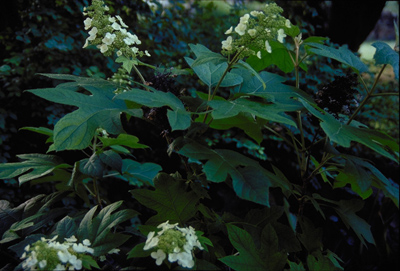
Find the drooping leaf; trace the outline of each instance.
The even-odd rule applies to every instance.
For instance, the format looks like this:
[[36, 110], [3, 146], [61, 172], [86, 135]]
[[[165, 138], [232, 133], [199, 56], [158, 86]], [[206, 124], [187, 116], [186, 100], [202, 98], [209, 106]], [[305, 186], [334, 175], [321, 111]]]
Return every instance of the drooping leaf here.
[[[203, 83], [204, 83], [210, 88], [215, 87], [222, 77], [222, 76], [228, 67], [228, 65], [226, 62], [216, 65], [210, 62], [193, 67], [194, 60], [190, 58], [185, 57], [186, 62], [193, 68], [194, 71]], [[222, 87], [229, 87], [237, 85], [243, 82], [243, 78], [241, 76], [235, 75], [229, 72], [227, 72], [223, 80], [220, 85]]]
[[112, 150], [109, 150], [102, 152], [99, 156], [101, 162], [115, 170], [116, 170], [119, 172], [121, 172], [122, 164], [123, 163], [122, 160], [121, 156], [114, 151]]
[[343, 46], [337, 49], [330, 47], [317, 43], [310, 42], [306, 44], [314, 48], [308, 48], [308, 52], [309, 51], [316, 54], [334, 59], [342, 63], [350, 66], [354, 70], [359, 73], [362, 73], [368, 71], [368, 67], [356, 56], [350, 50]]
[[94, 153], [90, 158], [86, 158], [81, 160], [79, 165], [79, 169], [82, 173], [90, 176], [99, 178], [103, 177], [103, 173], [105, 169], [105, 167], [100, 158], [98, 154]]
[[361, 128], [350, 125], [347, 125], [342, 123], [331, 115], [319, 108], [314, 104], [306, 101], [301, 98], [299, 100], [303, 103], [304, 107], [313, 115], [321, 120], [320, 126], [332, 141], [346, 148], [350, 147], [350, 143], [353, 141], [360, 143], [370, 148], [380, 154], [398, 163], [398, 158], [393, 155], [386, 150], [387, 147], [397, 154], [399, 151], [399, 145], [388, 135], [378, 131], [365, 128]]
[[297, 127], [296, 123], [292, 119], [284, 113], [285, 107], [280, 106], [276, 104], [249, 100], [245, 98], [240, 98], [233, 100], [229, 101], [220, 99], [221, 100], [213, 100], [207, 103], [213, 108], [212, 115], [213, 119], [221, 119], [233, 117], [241, 113], [249, 113], [264, 119]]
[[[120, 113], [128, 110], [126, 104], [120, 100], [113, 100], [116, 85], [108, 81], [98, 78], [87, 78], [70, 75], [54, 74], [41, 74], [53, 79], [66, 80], [71, 80], [75, 82], [62, 83], [55, 88], [34, 89], [27, 91], [47, 100], [58, 103], [76, 106], [80, 108], [68, 114], [59, 120], [55, 126], [54, 131], [54, 145], [56, 151], [79, 149], [84, 149], [89, 145], [94, 135], [97, 128], [102, 128], [111, 134], [116, 134], [123, 133], [123, 130], [120, 119]], [[88, 95], [78, 92], [83, 87], [93, 95]], [[140, 116], [141, 112], [137, 109], [137, 115]], [[132, 110], [128, 111], [132, 114]]]
[[190, 115], [185, 109], [183, 104], [175, 95], [170, 92], [165, 92], [159, 91], [149, 87], [153, 91], [146, 91], [139, 89], [131, 89], [127, 92], [119, 94], [115, 97], [115, 100], [126, 100], [134, 102], [144, 106], [153, 107], [159, 107], [168, 106], [172, 109], [172, 113], [169, 109], [167, 113], [169, 122], [171, 126], [172, 130], [182, 130], [186, 129], [190, 126], [191, 120]]
[[399, 79], [399, 53], [395, 51], [387, 44], [383, 42], [379, 41], [372, 44], [372, 46], [376, 48], [376, 51], [374, 55], [375, 63], [376, 64], [390, 64], [393, 68], [394, 73], [396, 79]]
[[151, 191], [147, 189], [136, 189], [130, 191], [134, 198], [147, 207], [157, 211], [157, 214], [152, 217], [145, 223], [151, 225], [158, 225], [168, 220], [172, 223], [178, 222], [182, 225], [188, 220], [194, 216], [196, 212], [196, 206], [198, 199], [197, 195], [192, 191], [187, 192], [185, 186], [184, 182], [175, 179], [171, 176], [164, 173], [159, 173], [154, 180], [155, 191]]
[[131, 184], [139, 187], [141, 183], [145, 183], [153, 186], [153, 180], [155, 177], [162, 169], [160, 165], [153, 163], [144, 163], [142, 164], [138, 162], [134, 161], [130, 159], [123, 159], [122, 164], [122, 175], [117, 176], [127, 181]]
[[366, 246], [365, 241], [375, 245], [375, 241], [370, 229], [371, 227], [366, 221], [355, 214], [357, 212], [361, 210], [364, 205], [364, 201], [357, 199], [353, 199], [349, 200], [341, 200], [338, 202], [338, 206], [335, 210], [341, 218], [344, 223], [347, 227], [347, 228], [351, 227], [354, 231], [360, 240], [363, 245]]
[[62, 160], [58, 157], [53, 155], [37, 154], [24, 154], [20, 155], [16, 155], [21, 159], [26, 161], [20, 162], [0, 164], [0, 179], [7, 179], [16, 177], [22, 175], [18, 179], [20, 185], [28, 181], [39, 178], [46, 175], [59, 168], [69, 168], [70, 165], [62, 163]]
[[[243, 130], [247, 135], [253, 139], [259, 144], [260, 144], [263, 138], [262, 130], [266, 121], [260, 119], [256, 119], [248, 113], [240, 113], [233, 117], [226, 118], [220, 119], [213, 119], [211, 122], [211, 116], [209, 115], [205, 123], [209, 123], [209, 127], [214, 129], [223, 130], [227, 130], [233, 127], [237, 127]], [[202, 123], [204, 119], [204, 115], [201, 115], [194, 121]]]
[[373, 236], [370, 229], [371, 227], [365, 220], [355, 214], [363, 208], [364, 202], [363, 200], [356, 199], [335, 201], [324, 198], [317, 194], [312, 194], [313, 198], [327, 202], [336, 205], [334, 208], [337, 213], [341, 218], [346, 227], [349, 228], [351, 227], [359, 238], [363, 245], [366, 245], [365, 241], [370, 243], [375, 244]]
[[120, 145], [125, 146], [131, 148], [148, 148], [148, 146], [138, 143], [140, 139], [135, 136], [127, 134], [119, 134], [117, 138], [111, 138], [99, 137], [100, 140], [103, 144], [103, 148], [110, 147], [108, 146]]
[[267, 261], [260, 255], [259, 250], [255, 247], [254, 242], [250, 234], [236, 226], [229, 224], [227, 224], [228, 233], [229, 239], [231, 243], [240, 254], [236, 256], [231, 255], [218, 259], [233, 269], [238, 271], [251, 270], [260, 271], [269, 270], [268, 268]]
[[307, 218], [303, 216], [298, 219], [298, 220], [302, 233], [299, 234], [298, 237], [301, 243], [302, 243], [309, 253], [320, 250], [323, 248], [322, 239], [322, 228], [316, 228], [311, 221]]
[[274, 186], [279, 186], [280, 181], [275, 175], [261, 167], [257, 162], [238, 153], [230, 150], [212, 150], [193, 141], [190, 141], [179, 150], [180, 154], [190, 158], [194, 161], [207, 160], [203, 167], [203, 171], [206, 175], [207, 179], [213, 182], [223, 182], [227, 179], [228, 175], [232, 178], [232, 184], [235, 191], [238, 196], [244, 199], [268, 206], [269, 206], [269, 187]]

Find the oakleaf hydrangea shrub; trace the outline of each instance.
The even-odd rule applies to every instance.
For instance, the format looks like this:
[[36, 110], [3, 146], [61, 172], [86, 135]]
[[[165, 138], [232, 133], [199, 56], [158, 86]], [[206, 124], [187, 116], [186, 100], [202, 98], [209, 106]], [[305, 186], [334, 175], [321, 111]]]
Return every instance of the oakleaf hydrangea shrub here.
[[[154, 66], [145, 62], [152, 48], [139, 49], [144, 39], [130, 32], [120, 16], [113, 16], [103, 1], [93, 0], [91, 5], [83, 9], [84, 27], [88, 34], [83, 48], [91, 46], [122, 65], [108, 80], [61, 74], [42, 74], [50, 78], [67, 81], [54, 88], [35, 89], [27, 91], [50, 101], [79, 107], [60, 119], [52, 130], [42, 127], [28, 127], [30, 131], [46, 135], [49, 145], [48, 154], [24, 154], [19, 156], [21, 162], [0, 165], [0, 179], [17, 178], [21, 186], [30, 181], [54, 185], [55, 192], [41, 199], [34, 212], [27, 212], [40, 198], [32, 199], [27, 208], [11, 208], [3, 201], [4, 209], [11, 214], [27, 214], [18, 221], [10, 220], [0, 242], [10, 244], [9, 249], [21, 255], [21, 267], [25, 269], [78, 270], [96, 268], [132, 269], [179, 268], [202, 270], [344, 270], [349, 257], [325, 241], [325, 234], [337, 235], [343, 232], [356, 237], [360, 246], [372, 249], [376, 243], [370, 224], [359, 215], [367, 200], [376, 197], [377, 191], [387, 199], [386, 204], [395, 210], [399, 207], [398, 184], [389, 179], [370, 161], [352, 154], [351, 147], [357, 144], [369, 149], [380, 157], [398, 164], [399, 143], [385, 133], [357, 121], [358, 113], [375, 97], [396, 96], [398, 91], [379, 93], [376, 88], [381, 72], [370, 85], [360, 76], [369, 68], [345, 47], [335, 48], [325, 45], [322, 37], [307, 37], [282, 14], [283, 10], [276, 3], [263, 4], [263, 9], [250, 11], [239, 18], [238, 23], [227, 29], [219, 51], [215, 53], [202, 44], [189, 44], [194, 57], [184, 57], [189, 69], [175, 68], [162, 72]], [[313, 95], [300, 88], [300, 70], [306, 71], [311, 63], [305, 60], [316, 55], [334, 59], [353, 70], [346, 76], [337, 76], [332, 82], [327, 82]], [[145, 135], [163, 130], [155, 143], [144, 144], [134, 131], [128, 133], [122, 123], [121, 116], [127, 120], [134, 119], [151, 123]], [[175, 172], [156, 163], [138, 159], [144, 152], [156, 154], [154, 147], [161, 142], [165, 152], [180, 163]], [[385, 44], [376, 43], [375, 59], [383, 71], [387, 65], [398, 65], [398, 53]], [[241, 131], [245, 140], [235, 138], [236, 149], [210, 143], [207, 137], [215, 131], [228, 135], [233, 131]], [[53, 203], [73, 197], [82, 203], [82, 209], [60, 218]], [[127, 192], [133, 196], [131, 200], [111, 200], [103, 186], [106, 180], [127, 182], [132, 190], [122, 188], [112, 195], [114, 199]], [[174, 79], [180, 75], [198, 77], [199, 87], [190, 93], [175, 88]], [[285, 163], [269, 157], [276, 155], [261, 145], [266, 142], [275, 144], [292, 153]], [[63, 151], [81, 151], [86, 157], [68, 164], [59, 157]], [[264, 70], [274, 64], [285, 74], [291, 74], [295, 79], [293, 87], [285, 83], [285, 77]], [[36, 241], [34, 234], [40, 231], [55, 238]], [[328, 221], [340, 222], [349, 230], [327, 227]], [[142, 69], [154, 69], [154, 75], [144, 78]], [[247, 156], [240, 150], [243, 146], [254, 151]], [[222, 211], [215, 206], [223, 201]], [[359, 104], [354, 98], [361, 95]], [[359, 93], [358, 85], [365, 88]], [[58, 236], [65, 242], [57, 242]]]

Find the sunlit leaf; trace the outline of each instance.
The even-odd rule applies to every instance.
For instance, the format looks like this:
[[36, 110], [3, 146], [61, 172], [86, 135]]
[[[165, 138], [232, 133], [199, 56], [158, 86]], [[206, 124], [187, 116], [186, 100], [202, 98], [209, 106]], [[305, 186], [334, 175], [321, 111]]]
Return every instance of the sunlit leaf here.
[[384, 42], [379, 41], [372, 44], [372, 46], [376, 48], [376, 51], [374, 55], [375, 63], [376, 64], [389, 64], [393, 67], [394, 75], [395, 73], [395, 78], [398, 79], [399, 77], [399, 53], [393, 50], [389, 45]]

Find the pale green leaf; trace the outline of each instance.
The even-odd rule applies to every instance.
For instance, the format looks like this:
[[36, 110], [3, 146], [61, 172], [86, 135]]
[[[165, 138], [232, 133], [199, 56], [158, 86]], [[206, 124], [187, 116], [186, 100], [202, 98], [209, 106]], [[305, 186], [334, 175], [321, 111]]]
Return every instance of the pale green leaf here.
[[395, 78], [398, 79], [399, 77], [399, 53], [393, 50], [388, 44], [384, 42], [379, 41], [372, 44], [372, 46], [376, 48], [376, 51], [374, 55], [375, 63], [376, 64], [389, 64], [393, 67], [394, 75], [395, 73]]

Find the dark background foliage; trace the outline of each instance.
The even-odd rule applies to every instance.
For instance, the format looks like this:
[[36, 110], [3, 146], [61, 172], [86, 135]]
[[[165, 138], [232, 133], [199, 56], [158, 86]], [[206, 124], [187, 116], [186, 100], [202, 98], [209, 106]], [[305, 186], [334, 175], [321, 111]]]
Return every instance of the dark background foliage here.
[[[86, 76], [110, 77], [118, 67], [110, 58], [106, 59], [95, 49], [81, 49], [87, 34], [83, 27], [82, 9], [90, 3], [86, 0], [18, 0], [0, 2], [0, 131], [0, 162], [17, 161], [16, 155], [23, 153], [44, 153], [47, 149], [43, 136], [19, 129], [26, 126], [39, 127], [52, 127], [60, 117], [69, 112], [71, 108], [51, 103], [23, 91], [29, 89], [51, 86], [57, 84], [36, 74], [41, 73], [62, 73]], [[148, 49], [153, 56], [146, 62], [165, 68], [188, 68], [182, 58], [189, 55], [188, 43], [200, 43], [218, 53], [226, 30], [236, 24], [242, 8], [243, 1], [231, 1], [234, 5], [230, 12], [224, 12], [209, 1], [188, 1], [178, 0], [168, 9], [163, 9], [160, 4], [154, 14], [142, 0], [127, 1], [106, 1], [112, 14], [119, 14], [142, 41], [141, 49]], [[398, 265], [398, 210], [376, 190], [360, 215], [370, 223], [378, 246], [363, 248], [354, 233], [348, 230], [333, 214], [325, 221], [317, 214], [308, 213], [308, 217], [314, 217], [317, 225], [324, 228], [325, 245], [345, 261], [346, 270], [381, 270]], [[303, 36], [316, 35], [330, 37], [332, 42], [347, 45], [355, 52], [371, 31], [380, 17], [385, 1], [338, 1], [326, 2], [314, 1], [276, 1], [284, 10], [284, 15], [303, 30]], [[295, 168], [293, 151], [283, 144], [279, 144], [266, 132], [261, 148], [246, 138], [242, 131], [233, 129], [226, 133], [207, 133], [209, 142], [217, 146], [240, 150], [245, 154], [279, 165], [283, 168]], [[139, 137], [156, 152], [143, 151], [135, 154], [139, 161], [159, 163], [167, 173], [174, 173], [181, 165], [178, 156], [167, 157], [167, 143], [160, 131], [154, 129], [145, 122], [138, 119], [124, 122], [126, 130]], [[398, 138], [398, 99], [394, 97], [381, 100], [377, 97], [358, 119], [371, 127], [377, 127]], [[334, 80], [334, 76], [344, 76], [346, 72], [343, 67], [329, 60], [315, 57], [308, 72], [301, 74], [301, 88], [309, 93], [315, 93]], [[0, 198], [8, 200], [16, 206], [36, 194], [52, 190], [39, 184], [31, 187], [26, 184], [20, 187], [13, 180], [0, 184]], [[226, 184], [214, 184], [212, 205], [219, 212], [230, 212], [234, 215], [242, 216], [246, 209], [231, 193]], [[351, 149], [352, 154], [372, 160], [385, 175], [396, 181], [398, 177], [398, 168], [393, 163], [378, 157], [365, 148], [356, 145]], [[110, 201], [131, 198], [124, 192], [129, 189], [126, 183], [113, 180], [101, 184]], [[193, 77], [181, 76], [172, 84], [176, 92], [203, 88]], [[73, 163], [81, 153], [69, 152], [62, 155], [65, 161]], [[397, 82], [389, 81], [383, 87], [391, 90]], [[313, 189], [317, 191], [325, 188], [316, 182]], [[152, 71], [146, 71], [145, 78], [154, 76]], [[288, 81], [294, 83], [294, 76], [289, 74]], [[309, 141], [315, 131], [309, 130]], [[67, 203], [79, 207], [80, 202]], [[287, 174], [294, 180], [298, 176]], [[280, 73], [272, 67], [268, 70]]]

